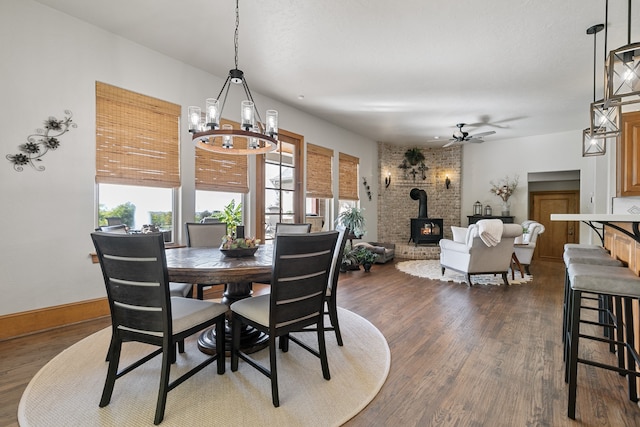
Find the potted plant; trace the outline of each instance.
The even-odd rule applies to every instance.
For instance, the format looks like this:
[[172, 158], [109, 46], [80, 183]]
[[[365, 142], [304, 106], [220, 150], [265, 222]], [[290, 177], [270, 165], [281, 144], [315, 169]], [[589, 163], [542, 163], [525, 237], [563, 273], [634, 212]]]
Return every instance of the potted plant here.
[[352, 270], [359, 270], [359, 266], [360, 262], [356, 256], [357, 248], [353, 250], [351, 246], [348, 241], [344, 248], [342, 261], [340, 267], [340, 271], [344, 272]]
[[224, 208], [222, 212], [218, 212], [213, 214], [213, 216], [222, 222], [226, 224], [228, 229], [227, 232], [231, 235], [235, 235], [236, 229], [237, 226], [242, 224], [242, 207], [241, 203], [236, 204], [235, 199], [232, 199]]
[[373, 263], [374, 263], [377, 258], [377, 254], [376, 254], [368, 249], [363, 247], [359, 247], [355, 249], [355, 257], [359, 263], [363, 265], [365, 272], [369, 272]]
[[350, 207], [345, 210], [341, 212], [338, 216], [336, 221], [337, 225], [342, 225], [349, 229], [354, 238], [360, 238], [366, 233], [365, 226], [365, 219], [363, 215], [364, 208]]
[[424, 162], [425, 158], [424, 154], [422, 152], [419, 148], [415, 147], [407, 150], [404, 155], [406, 160], [413, 166], [415, 166], [422, 162]]

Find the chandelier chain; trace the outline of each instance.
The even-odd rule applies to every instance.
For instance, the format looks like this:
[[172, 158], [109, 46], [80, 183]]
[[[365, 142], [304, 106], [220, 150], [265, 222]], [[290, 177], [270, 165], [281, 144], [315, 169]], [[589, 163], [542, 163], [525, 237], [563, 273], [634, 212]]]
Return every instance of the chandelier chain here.
[[239, 0], [236, 0], [236, 20], [235, 25], [234, 42], [235, 58], [234, 56], [235, 62], [235, 68], [238, 69], [238, 50], [239, 18]]

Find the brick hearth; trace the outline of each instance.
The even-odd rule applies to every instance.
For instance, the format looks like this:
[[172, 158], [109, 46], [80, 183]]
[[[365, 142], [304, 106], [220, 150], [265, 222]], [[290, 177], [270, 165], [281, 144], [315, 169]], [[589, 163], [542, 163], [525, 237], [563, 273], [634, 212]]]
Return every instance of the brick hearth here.
[[395, 258], [416, 260], [423, 259], [438, 260], [440, 255], [440, 247], [437, 245], [422, 245], [416, 246], [412, 243], [406, 244], [408, 243], [396, 243], [395, 250]]

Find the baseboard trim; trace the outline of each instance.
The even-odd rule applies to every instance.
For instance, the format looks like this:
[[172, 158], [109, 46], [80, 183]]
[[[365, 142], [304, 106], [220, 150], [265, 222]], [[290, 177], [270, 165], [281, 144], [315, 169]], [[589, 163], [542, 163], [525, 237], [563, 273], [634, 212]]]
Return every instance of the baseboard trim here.
[[109, 315], [109, 307], [107, 298], [101, 298], [57, 306], [49, 307], [1, 316], [0, 317], [0, 341], [75, 323]]

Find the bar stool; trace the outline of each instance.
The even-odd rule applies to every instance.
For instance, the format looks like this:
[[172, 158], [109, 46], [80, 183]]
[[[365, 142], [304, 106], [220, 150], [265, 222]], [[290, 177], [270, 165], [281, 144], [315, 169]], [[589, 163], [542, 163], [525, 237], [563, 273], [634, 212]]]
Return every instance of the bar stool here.
[[571, 249], [581, 249], [594, 250], [598, 250], [603, 251], [608, 253], [608, 250], [602, 246], [598, 245], [590, 244], [568, 243], [565, 243], [564, 246], [564, 250]]
[[[629, 399], [634, 402], [638, 401], [636, 386], [636, 379], [640, 374], [636, 369], [638, 362], [638, 355], [634, 348], [634, 326], [632, 304], [632, 299], [640, 298], [640, 278], [626, 268], [597, 265], [571, 264], [568, 269], [570, 286], [569, 313], [569, 319], [566, 339], [567, 365], [565, 375], [565, 381], [569, 383], [568, 398], [568, 418], [575, 419], [576, 408], [577, 366], [580, 363], [618, 372], [628, 377], [628, 385]], [[583, 292], [612, 298], [617, 301], [616, 306], [615, 326], [619, 332], [614, 339], [585, 334], [580, 331], [581, 324], [601, 325], [602, 323], [589, 321], [581, 318]], [[618, 348], [619, 356], [618, 366], [578, 357], [580, 340], [592, 340], [611, 344]], [[626, 348], [626, 363], [620, 364], [620, 355], [624, 354]], [[624, 325], [623, 320], [623, 302], [624, 304]]]
[[[609, 255], [608, 251], [600, 246], [590, 245], [581, 245], [577, 248], [576, 244], [565, 244], [565, 250], [563, 254], [563, 258], [565, 265], [565, 282], [563, 306], [563, 317], [562, 340], [565, 342], [568, 318], [569, 314], [567, 308], [569, 301], [570, 286], [569, 284], [568, 269], [571, 264], [581, 264], [620, 267], [625, 267], [622, 262], [613, 258]], [[606, 310], [610, 310], [611, 298], [603, 298], [598, 296], [592, 297], [587, 296], [583, 299], [598, 299], [601, 312], [600, 321], [605, 324]], [[605, 328], [605, 335], [611, 337], [610, 330]]]

